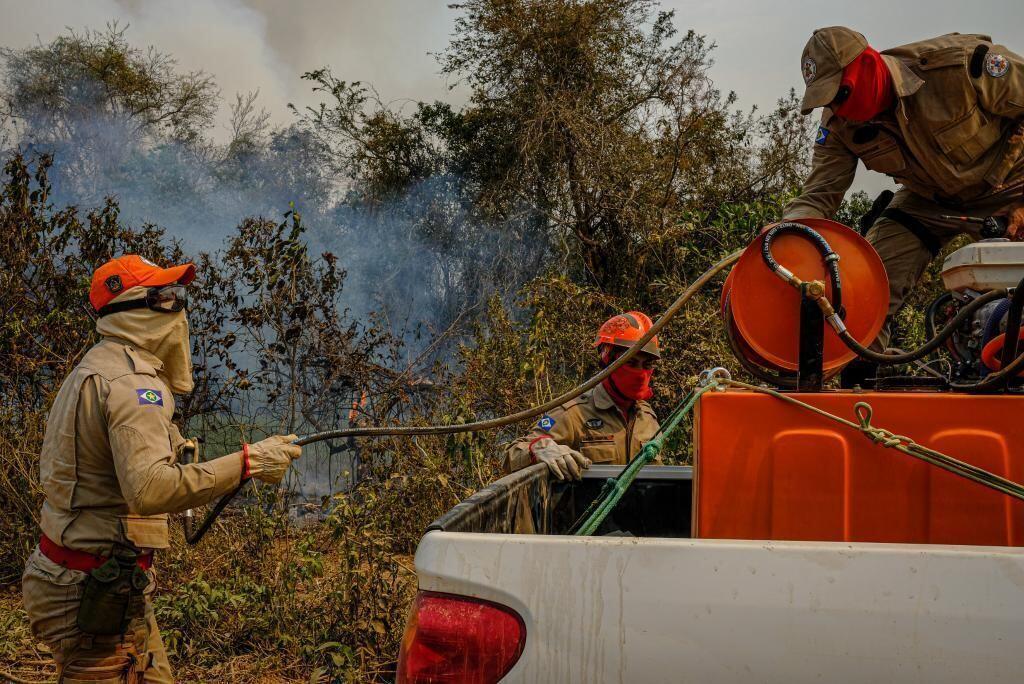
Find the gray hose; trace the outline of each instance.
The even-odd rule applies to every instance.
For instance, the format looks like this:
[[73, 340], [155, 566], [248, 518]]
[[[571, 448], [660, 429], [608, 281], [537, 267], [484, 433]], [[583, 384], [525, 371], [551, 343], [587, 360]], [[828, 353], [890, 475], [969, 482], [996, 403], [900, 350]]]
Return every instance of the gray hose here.
[[[563, 404], [596, 386], [643, 349], [679, 312], [692, 297], [716, 275], [737, 261], [745, 250], [737, 250], [716, 263], [693, 282], [673, 303], [652, 326], [648, 332], [611, 363], [584, 383], [543, 404], [509, 415], [486, 420], [454, 425], [347, 428], [324, 431], [302, 436], [293, 443], [302, 446], [321, 441], [346, 437], [371, 437], [451, 434], [489, 430], [520, 422], [544, 413]], [[249, 480], [239, 483], [237, 488], [220, 499], [192, 535], [186, 535], [186, 542], [190, 545], [196, 544], [203, 538], [217, 518]]]

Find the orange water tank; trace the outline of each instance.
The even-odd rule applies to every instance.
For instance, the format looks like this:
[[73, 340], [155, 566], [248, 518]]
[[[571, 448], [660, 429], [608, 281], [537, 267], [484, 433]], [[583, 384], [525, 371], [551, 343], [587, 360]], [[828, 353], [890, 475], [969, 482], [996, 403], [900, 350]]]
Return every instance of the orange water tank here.
[[[758, 365], [775, 370], [796, 370], [798, 365], [800, 306], [800, 293], [773, 273], [764, 262], [760, 251], [766, 233], [762, 232], [748, 247], [728, 276], [722, 295], [722, 310], [728, 314], [727, 324], [737, 345], [745, 356]], [[796, 222], [807, 226], [821, 234], [840, 258], [838, 264], [842, 289], [842, 300], [846, 313], [844, 323], [852, 335], [864, 345], [870, 344], [881, 330], [888, 308], [888, 282], [882, 262], [870, 244], [855, 231], [837, 222], [824, 219], [802, 219]], [[809, 240], [796, 234], [781, 234], [773, 242], [772, 253], [777, 262], [805, 281], [816, 280], [828, 281], [822, 256]], [[857, 356], [843, 344], [831, 328], [825, 330], [823, 368], [826, 372], [837, 370]], [[836, 297], [829, 283], [826, 294], [832, 302]]]
[[[695, 455], [694, 536], [708, 538], [880, 542], [1024, 546], [1024, 503], [871, 441], [860, 432], [764, 394], [732, 389], [702, 395], [695, 416]], [[872, 423], [1013, 481], [1024, 482], [1024, 397], [1001, 395], [986, 396], [931, 392], [872, 392], [834, 391], [792, 395], [814, 406], [855, 421], [853, 404], [864, 400], [873, 407]]]

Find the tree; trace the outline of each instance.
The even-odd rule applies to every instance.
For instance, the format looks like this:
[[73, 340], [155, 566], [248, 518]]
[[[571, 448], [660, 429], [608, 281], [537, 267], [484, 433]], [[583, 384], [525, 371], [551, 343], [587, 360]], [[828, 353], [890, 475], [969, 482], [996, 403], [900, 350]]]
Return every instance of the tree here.
[[464, 80], [472, 90], [471, 103], [449, 133], [462, 139], [449, 145], [459, 154], [455, 166], [475, 182], [481, 205], [502, 218], [524, 210], [544, 217], [556, 243], [568, 242], [567, 264], [580, 267], [587, 279], [603, 288], [622, 283], [633, 274], [628, 262], [641, 258], [645, 240], [678, 222], [682, 214], [778, 189], [803, 161], [778, 152], [770, 142], [762, 155], [755, 123], [770, 134], [790, 132], [777, 126], [778, 121], [791, 121], [791, 101], [767, 122], [729, 111], [735, 96], [720, 94], [707, 75], [713, 43], [691, 31], [678, 38], [670, 11], [655, 13], [652, 0], [581, 1], [577, 0], [471, 0], [457, 6], [464, 12], [456, 22], [456, 33], [441, 63], [446, 74]]
[[114, 124], [134, 136], [154, 136], [181, 142], [196, 142], [211, 124], [218, 104], [218, 91], [210, 76], [200, 71], [179, 73], [173, 58], [152, 48], [142, 50], [131, 46], [124, 37], [125, 29], [111, 23], [104, 31], [68, 32], [49, 43], [24, 49], [1, 48], [3, 94], [7, 117], [21, 129], [23, 138], [40, 144], [66, 141], [88, 135], [101, 123]]

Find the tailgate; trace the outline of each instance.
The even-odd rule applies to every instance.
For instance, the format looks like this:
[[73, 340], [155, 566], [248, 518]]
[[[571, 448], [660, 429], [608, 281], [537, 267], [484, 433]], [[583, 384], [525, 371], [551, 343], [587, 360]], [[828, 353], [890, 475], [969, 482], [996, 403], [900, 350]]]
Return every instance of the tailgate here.
[[792, 542], [616, 538], [428, 532], [415, 555], [420, 589], [489, 599], [516, 610], [526, 622], [526, 649], [504, 682], [662, 682], [759, 681], [782, 682], [933, 682], [1017, 680], [1024, 658], [1024, 552], [1007, 548]]

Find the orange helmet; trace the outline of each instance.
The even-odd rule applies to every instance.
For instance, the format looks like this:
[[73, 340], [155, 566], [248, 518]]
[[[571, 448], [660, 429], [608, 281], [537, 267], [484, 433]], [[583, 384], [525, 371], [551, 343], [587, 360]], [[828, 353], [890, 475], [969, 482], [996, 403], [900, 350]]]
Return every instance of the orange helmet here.
[[96, 312], [108, 304], [122, 292], [137, 286], [159, 287], [174, 284], [188, 285], [196, 276], [196, 267], [190, 263], [162, 268], [145, 258], [138, 255], [129, 254], [112, 259], [99, 267], [93, 274], [89, 298]]
[[[606, 321], [599, 329], [593, 347], [599, 347], [604, 344], [608, 344], [628, 348], [643, 337], [651, 328], [653, 324], [650, 318], [642, 312], [633, 311], [622, 314], [616, 315]], [[657, 358], [661, 358], [660, 345], [656, 335], [641, 350]]]

